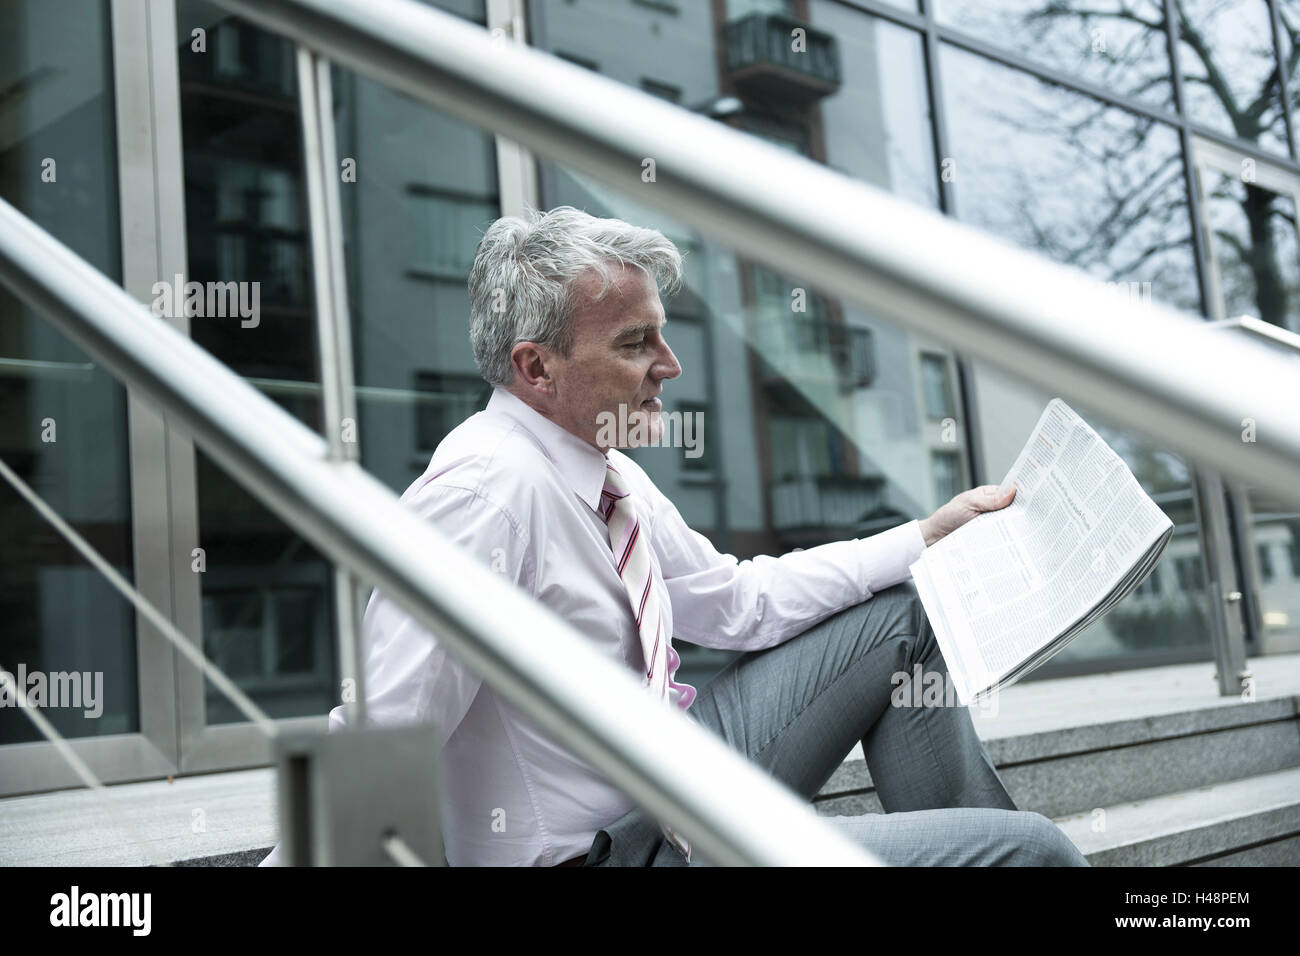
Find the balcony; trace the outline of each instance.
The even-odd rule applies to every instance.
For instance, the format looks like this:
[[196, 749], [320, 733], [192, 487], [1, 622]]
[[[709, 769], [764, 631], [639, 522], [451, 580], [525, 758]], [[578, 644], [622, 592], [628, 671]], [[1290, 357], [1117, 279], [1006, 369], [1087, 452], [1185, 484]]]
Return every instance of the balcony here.
[[878, 374], [873, 335], [871, 328], [850, 326], [826, 318], [822, 308], [806, 314], [791, 314], [774, 305], [764, 309], [757, 343], [765, 363], [762, 375], [765, 382], [787, 379], [807, 384], [833, 385], [844, 391], [871, 386]]
[[846, 390], [870, 386], [876, 377], [876, 365], [873, 335], [870, 328], [848, 326], [840, 322], [834, 322], [819, 318], [807, 318], [797, 317], [794, 325], [796, 346], [800, 351], [829, 355], [840, 386]]
[[[765, 99], [781, 100], [794, 105], [809, 105], [837, 91], [842, 83], [838, 47], [834, 36], [799, 20], [780, 14], [756, 13], [725, 24], [726, 66], [729, 80], [741, 91]], [[803, 31], [801, 49], [795, 50], [795, 30]]]
[[805, 477], [776, 481], [771, 484], [772, 526], [775, 531], [781, 532], [799, 529], [854, 529], [881, 506], [883, 480], [877, 477], [824, 475], [816, 477]]

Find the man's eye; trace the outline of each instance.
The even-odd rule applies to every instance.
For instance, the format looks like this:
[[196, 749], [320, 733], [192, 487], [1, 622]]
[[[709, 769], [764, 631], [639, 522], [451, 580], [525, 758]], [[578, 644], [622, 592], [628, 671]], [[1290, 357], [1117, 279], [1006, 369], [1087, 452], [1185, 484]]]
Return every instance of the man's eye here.
[[632, 342], [626, 343], [624, 347], [641, 347], [645, 345], [645, 338]]

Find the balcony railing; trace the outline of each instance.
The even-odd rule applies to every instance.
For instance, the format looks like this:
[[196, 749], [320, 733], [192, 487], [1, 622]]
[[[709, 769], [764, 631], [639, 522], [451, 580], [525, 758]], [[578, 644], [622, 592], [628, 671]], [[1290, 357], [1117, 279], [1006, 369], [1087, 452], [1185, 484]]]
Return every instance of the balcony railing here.
[[861, 525], [865, 518], [881, 506], [883, 480], [873, 477], [829, 475], [780, 480], [771, 483], [772, 526], [777, 531], [832, 528], [852, 529]]
[[848, 326], [843, 323], [815, 317], [796, 317], [794, 325], [796, 346], [802, 351], [829, 355], [839, 383], [845, 389], [870, 386], [876, 377], [876, 365], [873, 334], [870, 328]]
[[756, 13], [725, 24], [725, 36], [728, 74], [731, 81], [740, 89], [760, 96], [802, 103], [810, 103], [837, 91], [841, 83], [839, 52], [835, 37], [794, 18], [779, 14]]

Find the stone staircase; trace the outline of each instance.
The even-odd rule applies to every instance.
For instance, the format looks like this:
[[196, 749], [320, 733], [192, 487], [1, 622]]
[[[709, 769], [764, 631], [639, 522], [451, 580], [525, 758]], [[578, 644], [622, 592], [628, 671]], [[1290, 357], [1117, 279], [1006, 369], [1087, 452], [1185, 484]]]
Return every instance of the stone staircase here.
[[[1251, 659], [1257, 690], [1254, 701], [1218, 697], [1212, 664], [1189, 664], [1019, 684], [1000, 694], [996, 716], [972, 709], [975, 726], [1017, 804], [1055, 820], [1094, 865], [1300, 865], [1300, 653]], [[0, 865], [145, 865], [160, 859], [187, 866], [252, 866], [262, 859], [276, 840], [274, 774], [270, 767], [116, 785], [109, 789], [121, 818], [107, 814], [102, 794], [82, 789], [0, 799]], [[855, 748], [814, 802], [818, 811], [828, 815], [882, 812], [860, 748]], [[149, 853], [118, 826], [122, 820], [151, 843]], [[194, 809], [204, 809], [205, 827], [194, 827]]]
[[[1212, 664], [1192, 664], [1024, 683], [1002, 692], [995, 717], [971, 710], [976, 728], [1018, 807], [1053, 818], [1094, 865], [1300, 865], [1300, 654], [1251, 659], [1256, 681], [1255, 700], [1218, 697]], [[815, 801], [817, 811], [829, 815], [883, 812], [859, 747], [834, 775]]]

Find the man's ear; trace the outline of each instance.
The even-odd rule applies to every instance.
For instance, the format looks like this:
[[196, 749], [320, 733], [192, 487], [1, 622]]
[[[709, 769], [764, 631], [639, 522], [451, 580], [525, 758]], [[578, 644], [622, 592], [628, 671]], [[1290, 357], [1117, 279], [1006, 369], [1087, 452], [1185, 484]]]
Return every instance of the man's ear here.
[[516, 382], [534, 394], [549, 396], [554, 394], [554, 386], [549, 367], [552, 360], [551, 353], [545, 347], [529, 342], [517, 343], [512, 351], [511, 358], [516, 377]]

